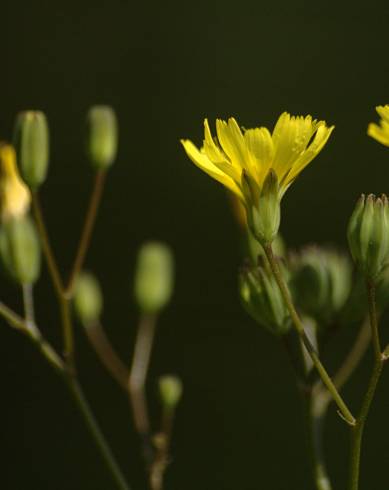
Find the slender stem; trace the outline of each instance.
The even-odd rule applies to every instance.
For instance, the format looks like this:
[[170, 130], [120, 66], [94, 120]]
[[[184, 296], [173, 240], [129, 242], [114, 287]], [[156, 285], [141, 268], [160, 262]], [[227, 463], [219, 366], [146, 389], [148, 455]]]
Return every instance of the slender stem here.
[[94, 186], [92, 191], [88, 208], [86, 214], [82, 232], [80, 238], [75, 259], [66, 289], [67, 295], [71, 297], [76, 279], [82, 267], [89, 245], [99, 206], [104, 186], [106, 174], [106, 170], [98, 170], [95, 175]]
[[345, 403], [330, 377], [321, 362], [317, 353], [306, 334], [304, 328], [303, 324], [298, 315], [293, 303], [288, 287], [285, 282], [273, 253], [271, 243], [263, 246], [273, 274], [278, 285], [287, 307], [291, 316], [292, 321], [320, 376], [324, 384], [328, 389], [337, 405], [342, 416], [348, 424], [353, 425], [355, 424], [355, 419]]
[[152, 460], [151, 430], [145, 391], [145, 385], [155, 333], [156, 319], [154, 315], [143, 315], [141, 318], [136, 339], [133, 359], [128, 382], [128, 387], [131, 405], [132, 405], [135, 427], [143, 442], [143, 449], [146, 462], [149, 465]]
[[[357, 337], [349, 353], [340, 367], [333, 377], [333, 381], [337, 389], [340, 391], [347, 382], [364, 356], [370, 343], [371, 334], [370, 324], [368, 320], [362, 323]], [[321, 381], [318, 381], [313, 388], [317, 402], [315, 410], [318, 415], [324, 414], [327, 410], [328, 406], [332, 399], [330, 393], [326, 390]]]
[[62, 294], [63, 288], [62, 281], [56, 261], [55, 257], [53, 253], [49, 237], [47, 232], [39, 197], [38, 192], [32, 192], [32, 200], [33, 212], [36, 223], [41, 240], [43, 250], [47, 263], [50, 276], [56, 293], [59, 298]]
[[33, 328], [35, 324], [35, 313], [34, 309], [33, 290], [33, 284], [23, 284], [22, 287], [23, 297], [23, 301], [25, 316], [25, 320], [27, 325], [31, 328]]
[[8, 324], [28, 337], [32, 340], [44, 356], [57, 371], [63, 371], [64, 365], [62, 360], [48, 342], [44, 339], [42, 337], [37, 327], [33, 328], [29, 328], [24, 319], [23, 319], [0, 301], [0, 315], [6, 320]]
[[360, 465], [362, 438], [365, 425], [383, 367], [384, 358], [381, 352], [376, 309], [375, 292], [375, 285], [373, 281], [367, 280], [366, 284], [368, 300], [373, 349], [374, 349], [374, 365], [366, 393], [362, 402], [362, 405], [354, 427], [352, 428], [351, 441], [350, 471], [349, 490], [359, 490]]
[[152, 490], [163, 490], [163, 485], [164, 475], [169, 462], [169, 455], [171, 439], [175, 414], [175, 408], [165, 406], [162, 413], [162, 420], [161, 429], [154, 439], [155, 439], [156, 452], [155, 457], [151, 466], [149, 474], [150, 486]]
[[88, 339], [102, 363], [117, 382], [125, 391], [128, 391], [128, 387], [129, 371], [117, 354], [106, 335], [103, 326], [98, 322], [86, 326], [85, 331]]
[[61, 316], [63, 332], [64, 346], [63, 355], [65, 359], [68, 369], [74, 373], [76, 369], [75, 362], [75, 350], [74, 335], [73, 326], [71, 318], [70, 305], [70, 300], [63, 295], [61, 295], [59, 299]]
[[106, 441], [93, 414], [82, 390], [76, 379], [68, 375], [64, 377], [67, 385], [76, 402], [90, 432], [93, 437], [100, 452], [113, 477], [118, 489], [123, 490], [131, 490], [125, 479], [113, 455], [111, 450]]

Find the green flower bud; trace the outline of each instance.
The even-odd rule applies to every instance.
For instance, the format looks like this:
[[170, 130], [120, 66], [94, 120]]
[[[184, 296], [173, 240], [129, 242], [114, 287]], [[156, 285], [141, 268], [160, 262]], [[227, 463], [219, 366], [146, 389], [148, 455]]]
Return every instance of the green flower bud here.
[[135, 278], [135, 298], [140, 308], [143, 313], [156, 313], [164, 307], [170, 299], [173, 287], [173, 271], [174, 267], [172, 254], [170, 250], [166, 245], [156, 242], [151, 242], [142, 246], [138, 254], [137, 264]]
[[334, 319], [335, 315], [343, 308], [349, 296], [351, 288], [352, 274], [351, 264], [347, 257], [331, 249], [321, 249], [315, 246], [306, 247], [300, 254], [291, 257], [292, 278], [291, 282], [291, 286], [295, 302], [300, 310], [319, 321], [319, 326], [331, 323]]
[[248, 225], [255, 238], [263, 245], [271, 243], [277, 235], [280, 223], [280, 207], [279, 186], [276, 173], [271, 168], [267, 176], [261, 189], [254, 180], [248, 173], [243, 172], [242, 179], [242, 185], [243, 193], [245, 197]]
[[21, 172], [23, 178], [30, 188], [36, 189], [44, 182], [46, 178], [49, 160], [49, 131], [45, 113], [38, 111], [23, 111], [17, 116], [14, 133], [14, 142], [17, 154], [17, 159]]
[[388, 262], [389, 258], [389, 210], [387, 197], [384, 195], [378, 198], [371, 194], [366, 198], [362, 195], [350, 219], [348, 230], [348, 239], [351, 253], [354, 260], [367, 278], [375, 280]]
[[115, 111], [109, 106], [94, 106], [89, 111], [87, 117], [87, 150], [88, 156], [93, 166], [99, 169], [106, 169], [113, 164], [116, 157], [118, 141], [118, 126]]
[[38, 279], [40, 271], [40, 245], [36, 229], [34, 224], [30, 217], [27, 215], [22, 217], [11, 219], [1, 225], [0, 230], [0, 256], [5, 269], [10, 276], [19, 284], [32, 284]]
[[[266, 328], [272, 333], [276, 335], [283, 335], [290, 329], [290, 316], [278, 286], [272, 274], [265, 267], [255, 267], [242, 271], [240, 278], [240, 294], [243, 306], [246, 310], [258, 323]], [[286, 270], [282, 269], [283, 276], [287, 276]]]
[[179, 402], [182, 396], [183, 389], [181, 380], [177, 377], [172, 375], [166, 375], [159, 378], [159, 388], [161, 400], [164, 406], [169, 409], [174, 409]]
[[81, 323], [86, 327], [95, 323], [100, 318], [103, 307], [103, 295], [98, 281], [93, 274], [83, 271], [78, 277], [75, 286], [73, 299], [75, 311]]

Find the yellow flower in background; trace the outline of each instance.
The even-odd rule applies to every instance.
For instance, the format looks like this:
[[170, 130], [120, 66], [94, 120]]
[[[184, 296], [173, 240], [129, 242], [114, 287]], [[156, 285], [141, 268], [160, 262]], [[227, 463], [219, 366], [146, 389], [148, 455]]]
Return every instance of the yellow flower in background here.
[[311, 116], [291, 116], [285, 111], [279, 118], [272, 132], [264, 127], [249, 129], [241, 129], [234, 117], [226, 121], [216, 119], [216, 131], [217, 137], [213, 137], [207, 120], [204, 121], [205, 133], [203, 145], [199, 150], [189, 139], [181, 141], [188, 156], [195, 164], [234, 193], [242, 202], [246, 208], [249, 225], [257, 239], [263, 242], [271, 242], [279, 229], [279, 206], [282, 196], [299, 174], [323, 148], [334, 127], [328, 127], [324, 121], [313, 120]]
[[367, 131], [368, 135], [375, 139], [379, 142], [386, 146], [389, 146], [389, 106], [388, 104], [384, 106], [377, 106], [376, 109], [377, 112], [381, 118], [380, 125], [374, 123], [370, 123]]
[[21, 179], [16, 164], [16, 157], [14, 148], [10, 144], [0, 143], [0, 218], [2, 222], [6, 221], [12, 218], [17, 218], [25, 215], [29, 209], [31, 199], [30, 192], [28, 188]]

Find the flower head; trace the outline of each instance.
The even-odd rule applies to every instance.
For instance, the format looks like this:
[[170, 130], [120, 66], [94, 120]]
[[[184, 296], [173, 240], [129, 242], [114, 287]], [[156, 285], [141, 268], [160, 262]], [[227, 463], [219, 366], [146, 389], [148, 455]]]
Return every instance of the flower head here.
[[22, 217], [27, 214], [31, 200], [30, 193], [27, 187], [21, 179], [16, 164], [16, 158], [14, 149], [10, 144], [0, 143], [0, 218], [2, 222], [7, 221], [12, 218], [17, 218]]
[[[278, 225], [279, 217], [275, 211], [275, 205], [279, 205], [281, 199], [287, 189], [300, 173], [324, 147], [334, 127], [328, 127], [324, 121], [313, 120], [311, 116], [291, 116], [285, 111], [279, 118], [272, 132], [264, 127], [249, 129], [241, 129], [234, 118], [230, 118], [227, 122], [220, 119], [216, 120], [216, 131], [217, 137], [213, 137], [207, 120], [204, 121], [205, 133], [203, 145], [200, 150], [189, 140], [181, 140], [185, 150], [191, 160], [204, 171], [233, 192], [245, 205], [248, 216], [249, 225], [257, 229], [256, 235], [262, 236], [265, 241], [270, 239]], [[264, 222], [265, 217], [269, 223]]]
[[375, 139], [379, 142], [386, 146], [389, 146], [389, 104], [383, 106], [377, 106], [376, 109], [377, 112], [381, 118], [380, 125], [374, 123], [370, 123], [368, 127], [368, 132], [367, 130], [368, 135]]

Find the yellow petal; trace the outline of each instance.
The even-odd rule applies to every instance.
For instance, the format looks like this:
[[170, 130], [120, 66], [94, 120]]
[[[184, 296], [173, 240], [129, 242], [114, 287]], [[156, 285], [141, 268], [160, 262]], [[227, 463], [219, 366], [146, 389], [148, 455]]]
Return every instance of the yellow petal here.
[[240, 189], [233, 179], [221, 171], [214, 163], [189, 140], [180, 140], [188, 156], [192, 161], [192, 162], [209, 175], [229, 189], [234, 193], [241, 199], [243, 199], [242, 193]]
[[240, 169], [247, 168], [248, 160], [244, 137], [236, 121], [234, 118], [229, 118], [228, 123], [219, 119], [216, 120], [216, 130], [218, 139], [223, 150], [233, 165], [234, 166]]
[[31, 199], [29, 190], [20, 177], [17, 169], [15, 152], [12, 146], [7, 144], [2, 143], [0, 146], [0, 209], [1, 219], [4, 221], [12, 218], [16, 218], [25, 215], [29, 209]]
[[262, 127], [253, 129], [246, 130], [244, 135], [246, 143], [251, 159], [257, 182], [260, 186], [262, 185], [274, 158], [274, 148], [271, 135], [267, 128]]
[[376, 125], [378, 124], [371, 123], [369, 124], [367, 134], [382, 144], [386, 146], [389, 146], [389, 125], [381, 121], [381, 126]]
[[291, 183], [297, 176], [312, 160], [322, 149], [326, 143], [334, 128], [334, 126], [328, 127], [323, 123], [323, 125], [320, 125], [317, 130], [314, 138], [312, 142], [302, 154], [294, 163], [291, 169], [284, 182], [285, 186]]
[[377, 112], [384, 121], [389, 124], [389, 106], [388, 104], [384, 106], [377, 106], [376, 109]]

